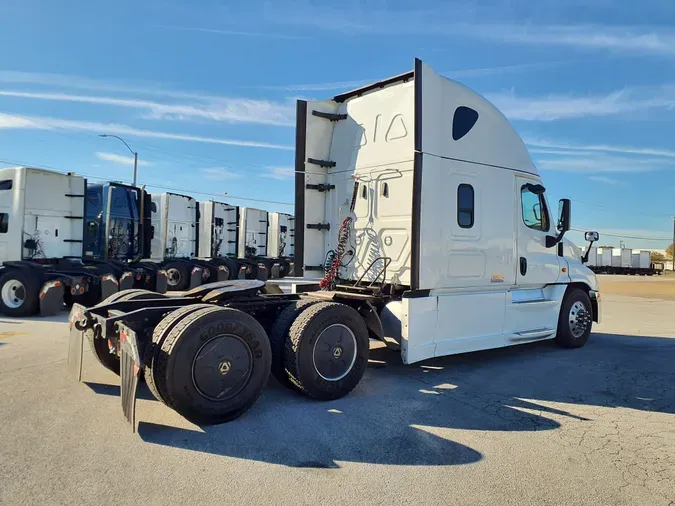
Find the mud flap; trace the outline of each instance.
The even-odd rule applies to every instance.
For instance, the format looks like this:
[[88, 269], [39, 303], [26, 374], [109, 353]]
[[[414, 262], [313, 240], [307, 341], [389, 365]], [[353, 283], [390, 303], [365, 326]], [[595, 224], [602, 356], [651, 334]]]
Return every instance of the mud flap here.
[[265, 281], [270, 278], [269, 277], [269, 272], [267, 268], [264, 264], [258, 264], [257, 276], [255, 277], [259, 280]]
[[162, 270], [158, 270], [156, 274], [156, 282], [154, 291], [158, 293], [163, 294], [167, 292], [168, 288], [168, 280], [167, 276], [166, 271]]
[[270, 279], [278, 279], [281, 277], [280, 273], [281, 267], [279, 263], [274, 263], [272, 267], [270, 275]]
[[202, 273], [203, 269], [200, 267], [192, 267], [190, 279], [189, 290], [196, 288], [202, 284]]
[[240, 265], [239, 268], [237, 279], [246, 279], [246, 266], [244, 265]]
[[132, 431], [136, 432], [136, 423], [135, 416], [137, 392], [142, 366], [140, 358], [140, 352], [135, 332], [121, 323], [119, 329], [121, 347], [120, 354], [120, 381], [121, 401], [123, 413], [125, 417], [132, 427]]
[[64, 282], [59, 280], [45, 282], [39, 294], [40, 316], [50, 316], [58, 314], [63, 309], [64, 301]]
[[101, 296], [100, 301], [104, 301], [110, 296], [118, 292], [119, 290], [118, 282], [114, 276], [110, 274], [108, 274], [101, 277]]
[[226, 266], [222, 265], [219, 265], [217, 269], [217, 280], [215, 281], [224, 281], [229, 280], [229, 272]]
[[83, 343], [84, 337], [84, 330], [77, 329], [82, 318], [85, 307], [79, 304], [74, 304], [69, 315], [69, 327], [70, 331], [68, 353], [68, 372], [71, 376], [76, 378], [79, 383], [82, 377]]
[[[119, 291], [127, 290], [133, 288], [134, 284], [134, 274], [131, 272], [124, 272], [121, 276], [119, 282]], [[102, 299], [105, 300], [105, 298]]]

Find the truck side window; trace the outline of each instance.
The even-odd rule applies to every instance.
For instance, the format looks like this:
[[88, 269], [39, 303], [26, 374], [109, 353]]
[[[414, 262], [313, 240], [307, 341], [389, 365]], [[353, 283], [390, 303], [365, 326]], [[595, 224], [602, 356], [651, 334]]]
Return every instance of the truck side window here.
[[458, 225], [462, 228], [472, 228], [474, 223], [474, 190], [472, 186], [468, 184], [459, 184], [457, 192], [457, 219]]
[[8, 228], [9, 214], [7, 213], [0, 213], [0, 233], [4, 234], [8, 232]]
[[527, 188], [523, 187], [521, 191], [522, 214], [524, 223], [528, 227], [536, 230], [547, 231], [549, 230], [549, 220], [548, 213], [543, 195], [537, 195], [533, 193]]
[[0, 181], [0, 191], [3, 190], [8, 190], [12, 189], [12, 185], [13, 181], [11, 179], [9, 180], [4, 180]]

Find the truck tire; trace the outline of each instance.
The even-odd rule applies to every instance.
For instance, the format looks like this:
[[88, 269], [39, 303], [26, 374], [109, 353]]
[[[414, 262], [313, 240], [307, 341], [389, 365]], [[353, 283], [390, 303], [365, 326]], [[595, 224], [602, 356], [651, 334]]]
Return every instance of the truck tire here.
[[191, 313], [199, 309], [210, 308], [215, 308], [217, 307], [209, 304], [191, 304], [191, 305], [178, 308], [167, 315], [157, 324], [153, 331], [152, 340], [146, 348], [144, 355], [144, 375], [148, 388], [156, 399], [168, 405], [164, 395], [165, 387], [165, 383], [156, 381], [155, 374], [157, 357], [164, 341], [169, 331], [173, 329], [178, 322]]
[[591, 332], [593, 319], [592, 306], [589, 296], [584, 290], [577, 288], [572, 288], [567, 293], [564, 298], [560, 312], [557, 332], [555, 340], [558, 345], [565, 348], [578, 348], [584, 346], [588, 340]]
[[167, 274], [167, 286], [169, 291], [183, 291], [188, 289], [190, 285], [191, 268], [188, 263], [176, 261], [178, 262], [170, 262], [163, 267], [163, 269]]
[[[97, 361], [107, 369], [118, 375], [120, 374], [120, 361], [119, 357], [111, 352], [106, 339], [95, 339], [93, 329], [86, 329], [85, 335]], [[131, 289], [116, 293], [108, 297], [102, 304], [108, 304], [118, 302], [136, 300], [141, 300], [155, 298], [166, 298], [166, 296], [145, 290], [141, 289]]]
[[305, 395], [318, 400], [333, 400], [343, 397], [353, 390], [361, 379], [366, 369], [369, 355], [369, 337], [367, 328], [361, 316], [352, 308], [343, 304], [331, 302], [321, 302], [306, 307], [291, 325], [285, 347], [285, 369], [291, 382]]
[[10, 316], [17, 317], [22, 317], [31, 316], [38, 313], [39, 309], [39, 297], [41, 286], [39, 277], [34, 273], [26, 269], [8, 269], [5, 273], [0, 276], [0, 313]]
[[233, 280], [238, 278], [238, 272], [239, 268], [237, 262], [230, 258], [222, 258], [221, 260], [223, 264], [228, 268], [229, 274], [228, 280]]
[[271, 371], [274, 377], [283, 385], [292, 388], [294, 387], [286, 372], [284, 357], [286, 343], [288, 339], [290, 327], [300, 314], [309, 306], [318, 302], [315, 300], [305, 299], [291, 302], [280, 311], [276, 318], [270, 331], [269, 338], [272, 355], [272, 367]]
[[191, 422], [204, 425], [223, 423], [242, 415], [256, 402], [268, 380], [271, 364], [271, 353], [268, 338], [263, 328], [255, 318], [239, 310], [219, 307], [199, 309], [185, 316], [166, 336], [156, 361], [155, 380], [166, 388], [163, 396], [167, 404]]

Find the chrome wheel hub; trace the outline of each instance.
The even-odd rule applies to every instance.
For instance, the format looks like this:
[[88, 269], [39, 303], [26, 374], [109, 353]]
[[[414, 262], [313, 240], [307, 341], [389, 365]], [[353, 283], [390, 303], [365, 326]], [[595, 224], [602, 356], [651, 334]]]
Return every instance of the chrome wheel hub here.
[[569, 328], [571, 333], [574, 338], [579, 338], [583, 336], [591, 323], [591, 315], [585, 305], [580, 301], [576, 301], [570, 309], [569, 316]]

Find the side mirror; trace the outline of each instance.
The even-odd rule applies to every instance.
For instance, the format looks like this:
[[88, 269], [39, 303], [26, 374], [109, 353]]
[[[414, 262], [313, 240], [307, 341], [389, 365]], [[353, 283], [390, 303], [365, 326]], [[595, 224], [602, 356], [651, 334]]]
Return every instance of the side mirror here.
[[557, 228], [559, 232], [564, 234], [566, 231], [570, 230], [571, 222], [571, 203], [569, 199], [561, 199], [559, 202], [558, 215], [558, 219]]
[[592, 243], [598, 241], [599, 239], [599, 234], [600, 233], [592, 231], [594, 232], [586, 232], [585, 235], [585, 240]]
[[589, 242], [588, 248], [587, 249], [581, 260], [583, 264], [587, 263], [591, 247], [593, 243], [599, 240], [599, 233], [594, 231], [590, 231], [585, 233], [585, 240]]

